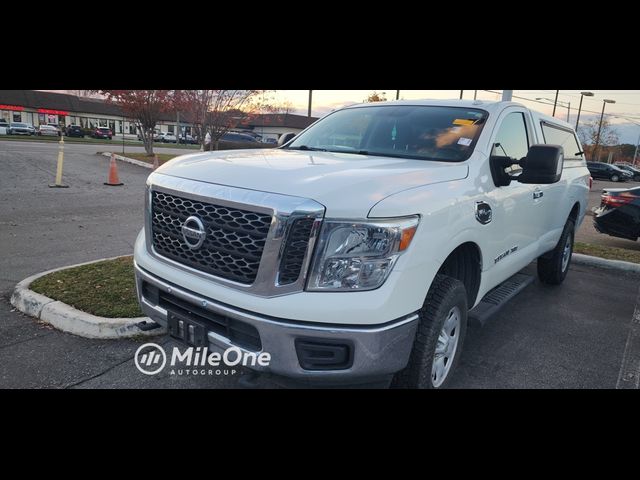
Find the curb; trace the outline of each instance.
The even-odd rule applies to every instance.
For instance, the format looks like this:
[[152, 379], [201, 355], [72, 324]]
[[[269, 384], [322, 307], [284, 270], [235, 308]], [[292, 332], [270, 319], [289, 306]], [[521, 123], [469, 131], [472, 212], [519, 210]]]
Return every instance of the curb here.
[[636, 274], [640, 274], [640, 264], [623, 261], [605, 259], [577, 253], [573, 253], [572, 258], [572, 263], [600, 268], [616, 270]]
[[154, 336], [166, 333], [166, 328], [160, 328], [145, 332], [139, 329], [137, 323], [151, 320], [147, 317], [129, 318], [109, 318], [96, 316], [76, 309], [64, 303], [50, 298], [29, 289], [30, 284], [37, 279], [48, 274], [59, 271], [95, 263], [106, 260], [113, 260], [122, 257], [111, 257], [59, 268], [36, 274], [23, 280], [16, 285], [10, 300], [11, 304], [18, 310], [53, 326], [62, 331], [86, 338], [99, 339], [109, 339], [128, 338], [136, 336]]
[[[153, 165], [145, 162], [115, 154], [114, 155], [115, 159], [121, 161], [139, 166], [150, 169], [153, 169]], [[96, 154], [111, 158], [111, 152], [98, 152]]]

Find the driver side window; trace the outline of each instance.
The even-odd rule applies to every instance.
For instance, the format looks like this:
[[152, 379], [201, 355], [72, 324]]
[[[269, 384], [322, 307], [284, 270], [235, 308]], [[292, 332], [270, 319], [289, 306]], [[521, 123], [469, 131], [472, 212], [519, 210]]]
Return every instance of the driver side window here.
[[[517, 160], [524, 158], [527, 154], [530, 146], [524, 114], [520, 112], [514, 112], [507, 115], [502, 121], [495, 139], [491, 154], [493, 156], [507, 156]], [[510, 173], [516, 173], [521, 171], [520, 167], [516, 165], [505, 170]]]

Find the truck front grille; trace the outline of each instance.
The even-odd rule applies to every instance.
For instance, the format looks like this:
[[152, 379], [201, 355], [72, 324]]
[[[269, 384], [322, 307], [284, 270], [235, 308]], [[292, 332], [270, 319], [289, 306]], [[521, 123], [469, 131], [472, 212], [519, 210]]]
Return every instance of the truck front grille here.
[[281, 261], [278, 282], [281, 285], [287, 285], [296, 282], [300, 276], [306, 252], [309, 244], [311, 232], [314, 222], [314, 218], [303, 218], [294, 221], [289, 234]]
[[[271, 215], [217, 205], [180, 197], [157, 191], [152, 191], [152, 240], [155, 251], [160, 255], [201, 271], [229, 280], [245, 284], [252, 284], [256, 277], [272, 219]], [[200, 248], [191, 249], [185, 241], [182, 234], [182, 225], [189, 216], [197, 216], [202, 222], [206, 231], [206, 239]]]

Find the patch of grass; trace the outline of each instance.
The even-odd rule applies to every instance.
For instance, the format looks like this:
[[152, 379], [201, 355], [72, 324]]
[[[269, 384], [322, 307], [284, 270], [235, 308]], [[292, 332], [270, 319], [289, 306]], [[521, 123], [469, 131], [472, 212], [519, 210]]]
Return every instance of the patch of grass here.
[[77, 309], [94, 315], [111, 318], [129, 318], [143, 316], [137, 301], [133, 261], [132, 257], [128, 256], [55, 272], [40, 278], [33, 282], [29, 288], [34, 291], [72, 306]]
[[574, 246], [574, 251], [578, 253], [607, 259], [624, 261], [636, 263], [640, 263], [640, 251], [624, 249], [622, 248], [576, 242]]
[[[149, 156], [145, 153], [134, 153], [126, 152], [123, 156], [129, 158], [139, 160], [148, 163], [153, 164], [154, 158], [153, 156]], [[157, 154], [159, 163], [161, 165], [174, 158], [180, 155], [173, 154], [159, 153]]]

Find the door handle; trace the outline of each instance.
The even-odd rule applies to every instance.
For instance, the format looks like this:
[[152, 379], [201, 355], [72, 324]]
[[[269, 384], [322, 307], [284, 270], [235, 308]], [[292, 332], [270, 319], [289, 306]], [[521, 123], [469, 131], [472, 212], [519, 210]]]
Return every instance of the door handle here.
[[541, 198], [544, 196], [544, 192], [539, 190], [537, 190], [533, 192], [533, 199], [536, 200]]

